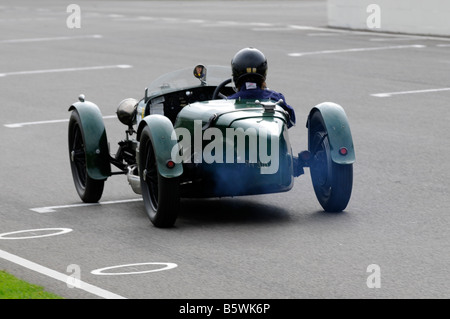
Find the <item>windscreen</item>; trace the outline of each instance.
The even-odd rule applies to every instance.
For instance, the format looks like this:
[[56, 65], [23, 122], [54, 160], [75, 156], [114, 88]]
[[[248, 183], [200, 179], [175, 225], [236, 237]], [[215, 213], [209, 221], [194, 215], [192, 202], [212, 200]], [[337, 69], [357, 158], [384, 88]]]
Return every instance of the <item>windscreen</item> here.
[[206, 66], [206, 78], [204, 83], [193, 75], [193, 68], [185, 68], [165, 74], [154, 80], [148, 87], [148, 96], [150, 97], [175, 91], [195, 87], [207, 85], [208, 86], [216, 86], [231, 77], [231, 67], [214, 65], [210, 66]]

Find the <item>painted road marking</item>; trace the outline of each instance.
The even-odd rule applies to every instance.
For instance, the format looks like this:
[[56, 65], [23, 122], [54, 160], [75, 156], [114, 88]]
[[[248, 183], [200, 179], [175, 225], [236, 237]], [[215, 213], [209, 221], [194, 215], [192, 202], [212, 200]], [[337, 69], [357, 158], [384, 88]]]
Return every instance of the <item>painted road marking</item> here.
[[86, 207], [91, 206], [98, 206], [105, 205], [118, 204], [132, 202], [142, 201], [144, 199], [140, 198], [134, 198], [136, 199], [118, 200], [112, 201], [108, 201], [96, 203], [85, 203], [66, 205], [52, 206], [36, 208], [31, 208], [30, 210], [41, 214], [48, 213], [56, 212], [56, 210], [70, 208]]
[[446, 37], [435, 36], [417, 35], [404, 35], [406, 34], [399, 35], [385, 32], [377, 31], [361, 31], [344, 29], [340, 29], [324, 27], [318, 27], [299, 25], [289, 25], [290, 28], [297, 30], [321, 31], [329, 32], [359, 35], [381, 36], [388, 37], [399, 37], [403, 38], [410, 37], [419, 38], [425, 40], [433, 40], [450, 41], [450, 38]]
[[340, 34], [327, 32], [323, 32], [321, 33], [307, 33], [306, 35], [310, 37], [314, 37], [318, 36], [316, 37], [327, 36], [340, 36]]
[[205, 20], [199, 19], [188, 19], [187, 22], [192, 23], [205, 23]]
[[[178, 265], [174, 263], [158, 262], [149, 262], [145, 263], [140, 263], [121, 265], [117, 266], [107, 267], [104, 268], [91, 271], [91, 274], [98, 275], [125, 275], [140, 274], [169, 270], [177, 267]], [[109, 270], [129, 267], [132, 268], [137, 266], [141, 266], [144, 265], [163, 265], [166, 267], [161, 268], [138, 271], [120, 272], [105, 272]]]
[[[33, 229], [17, 231], [0, 234], [0, 239], [9, 240], [27, 239], [38, 238], [53, 236], [60, 235], [68, 233], [72, 231], [72, 229], [68, 228], [44, 228], [40, 229]], [[12, 236], [10, 235], [24, 234], [28, 234], [29, 232], [30, 236]], [[56, 231], [52, 233], [45, 233], [49, 231]], [[44, 232], [44, 234], [35, 234], [40, 232]]]
[[419, 48], [423, 48], [427, 46], [423, 45], [413, 44], [415, 45], [403, 45], [391, 46], [377, 47], [359, 48], [355, 48], [336, 50], [327, 50], [319, 51], [307, 52], [293, 53], [289, 53], [288, 56], [295, 57], [310, 55], [330, 54], [339, 53], [364, 52], [369, 51], [387, 50], [398, 49]]
[[425, 89], [421, 90], [403, 91], [395, 92], [381, 93], [371, 94], [371, 96], [378, 97], [390, 97], [394, 95], [416, 94], [423, 93], [427, 93], [445, 91], [449, 91], [450, 89], [450, 88], [439, 88], [435, 89]]
[[387, 41], [413, 41], [421, 39], [419, 36], [413, 36], [405, 37], [400, 36], [396, 37], [392, 37], [386, 38], [379, 37], [381, 38], [372, 38], [368, 40], [377, 42], [380, 41], [380, 42]]
[[[69, 122], [69, 119], [62, 119], [60, 120], [52, 120], [42, 121], [30, 122], [16, 123], [10, 124], [6, 124], [3, 126], [10, 128], [19, 128], [25, 126], [32, 125], [36, 125], [49, 124], [58, 123]], [[103, 116], [103, 119], [106, 119], [117, 118], [117, 115], [111, 115], [107, 116]]]
[[287, 27], [260, 27], [256, 28], [254, 28], [250, 29], [253, 31], [262, 32], [277, 32], [288, 31], [292, 30], [291, 28]]
[[124, 69], [128, 68], [132, 68], [132, 66], [130, 65], [106, 65], [104, 66], [80, 67], [53, 69], [38, 70], [24, 71], [1, 73], [0, 72], [0, 77], [12, 76], [17, 75], [21, 75], [42, 74], [47, 73], [68, 72], [80, 71], [97, 70], [110, 69], [117, 68]]
[[11, 43], [25, 43], [34, 42], [55, 41], [67, 40], [86, 39], [98, 39], [104, 37], [101, 35], [95, 34], [97, 35], [72, 36], [48, 37], [42, 38], [34, 38], [18, 39], [0, 40], [0, 44]]
[[[67, 284], [68, 283], [73, 281], [73, 277], [64, 274], [23, 258], [0, 249], [0, 258], [1, 258], [31, 270], [42, 274], [54, 279], [61, 281]], [[74, 285], [72, 289], [75, 288], [80, 289], [103, 298], [110, 299], [127, 299], [124, 297], [119, 295], [98, 287], [77, 279], [77, 285]]]

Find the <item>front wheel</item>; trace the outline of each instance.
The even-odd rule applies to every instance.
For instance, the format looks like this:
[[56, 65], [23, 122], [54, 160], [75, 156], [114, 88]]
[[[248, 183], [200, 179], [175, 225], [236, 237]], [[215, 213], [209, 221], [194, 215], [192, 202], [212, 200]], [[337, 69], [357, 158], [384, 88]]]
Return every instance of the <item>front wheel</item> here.
[[141, 135], [139, 151], [140, 168], [139, 170], [142, 194], [146, 213], [153, 224], [157, 227], [164, 228], [173, 226], [177, 218], [180, 207], [179, 182], [179, 178], [164, 178], [158, 171], [158, 165], [154, 148], [150, 135], [150, 131], [149, 127], [145, 127]]
[[99, 201], [102, 195], [104, 187], [104, 180], [95, 180], [88, 176], [86, 164], [86, 156], [85, 137], [79, 114], [77, 111], [73, 111], [70, 117], [68, 131], [68, 141], [70, 162], [72, 174], [76, 190], [82, 201], [88, 203], [94, 203]]
[[353, 164], [338, 164], [333, 162], [331, 158], [331, 151], [327, 133], [323, 127], [313, 133], [311, 152], [312, 154], [312, 162], [310, 168], [311, 178], [316, 196], [323, 209], [328, 212], [340, 212], [346, 208], [351, 196], [353, 177]]

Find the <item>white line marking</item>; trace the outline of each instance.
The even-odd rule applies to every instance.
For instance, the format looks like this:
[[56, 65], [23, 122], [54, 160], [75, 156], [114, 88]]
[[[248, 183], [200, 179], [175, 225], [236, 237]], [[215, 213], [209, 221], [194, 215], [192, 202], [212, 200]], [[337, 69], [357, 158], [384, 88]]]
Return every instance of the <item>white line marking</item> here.
[[411, 37], [429, 40], [433, 40], [450, 41], [450, 38], [446, 37], [435, 36], [419, 35], [395, 34], [387, 32], [377, 31], [360, 31], [348, 29], [342, 29], [330, 27], [331, 28], [319, 27], [308, 26], [294, 25], [289, 25], [290, 28], [298, 30], [307, 30], [320, 31], [340, 33], [344, 33], [358, 35], [384, 36], [385, 37], [403, 37], [401, 38]]
[[[67, 284], [68, 282], [73, 281], [72, 277], [56, 271], [46, 267], [23, 258], [12, 254], [7, 252], [0, 249], [0, 258], [4, 259], [24, 267], [52, 278], [63, 282]], [[77, 279], [77, 285], [73, 288], [77, 288], [106, 299], [127, 299], [124, 297], [119, 295], [98, 287]]]
[[67, 72], [81, 71], [92, 70], [99, 70], [106, 69], [119, 68], [123, 69], [128, 68], [132, 68], [132, 66], [130, 65], [107, 65], [105, 66], [81, 67], [75, 68], [50, 69], [42, 70], [22, 71], [14, 72], [0, 73], [0, 77], [4, 77], [14, 75], [20, 75], [41, 74], [46, 73]]
[[134, 198], [136, 199], [120, 200], [112, 201], [108, 201], [96, 203], [85, 203], [66, 205], [53, 206], [36, 208], [31, 208], [32, 211], [43, 214], [44, 213], [50, 213], [54, 212], [59, 209], [74, 208], [92, 206], [97, 206], [115, 204], [125, 203], [129, 202], [133, 202], [142, 201], [142, 198]]
[[[91, 271], [91, 274], [98, 275], [122, 275], [141, 274], [154, 272], [168, 270], [172, 269], [177, 267], [178, 265], [174, 263], [158, 262], [149, 262], [145, 263], [139, 263], [122, 265], [102, 268], [103, 269], [98, 269]], [[107, 270], [137, 266], [141, 266], [142, 265], [165, 265], [165, 267], [158, 269], [145, 270], [141, 271], [119, 272], [116, 273], [112, 272], [104, 272]]]
[[397, 49], [418, 48], [422, 48], [427, 47], [424, 45], [400, 45], [396, 46], [375, 47], [363, 48], [356, 48], [337, 50], [331, 50], [315, 51], [311, 52], [293, 53], [289, 53], [288, 55], [292, 57], [298, 57], [308, 55], [330, 54], [337, 53], [361, 52], [369, 51], [386, 50]]
[[323, 31], [335, 32], [342, 33], [347, 31], [345, 30], [331, 29], [319, 27], [307, 26], [293, 25], [289, 25], [290, 28], [298, 30], [306, 30]]
[[136, 17], [132, 17], [126, 18], [128, 17], [118, 18], [114, 19], [114, 21], [120, 22], [124, 22], [135, 21], [133, 22], [140, 21], [152, 21], [157, 20], [157, 18], [149, 16], [140, 16]]
[[104, 36], [96, 34], [98, 35], [94, 35], [74, 36], [65, 36], [55, 37], [35, 38], [18, 39], [0, 40], [0, 44], [7, 43], [25, 43], [32, 42], [53, 41], [69, 40], [82, 39], [91, 39], [89, 38], [97, 39], [101, 38]]
[[[42, 121], [30, 122], [16, 123], [10, 124], [6, 124], [3, 126], [10, 128], [19, 128], [24, 126], [33, 125], [51, 124], [56, 123], [60, 123], [67, 122], [70, 120], [68, 119], [63, 119], [59, 120], [50, 120]], [[103, 119], [117, 118], [117, 116], [115, 115], [112, 115], [108, 116], [103, 116]]]
[[309, 33], [305, 35], [312, 37], [319, 36], [319, 37], [322, 36], [339, 36], [339, 34], [335, 33], [325, 32], [327, 33]]
[[259, 22], [249, 22], [248, 25], [258, 27], [271, 27], [275, 25], [271, 23]]
[[435, 46], [440, 47], [450, 47], [450, 44], [438, 44]]
[[372, 38], [368, 40], [371, 41], [379, 42], [390, 41], [414, 41], [422, 38], [415, 36], [414, 38], [413, 36], [407, 37], [403, 37], [399, 36], [399, 37], [379, 38]]
[[187, 22], [192, 23], [205, 23], [205, 20], [199, 19], [190, 19], [188, 20], [187, 21]]
[[371, 94], [371, 96], [378, 97], [390, 97], [394, 95], [414, 94], [423, 93], [427, 93], [445, 91], [450, 91], [450, 88], [439, 88], [437, 89], [427, 89], [421, 90], [403, 91], [395, 92], [381, 93]]
[[293, 30], [288, 27], [256, 27], [258, 28], [254, 28], [250, 29], [253, 31], [262, 32], [271, 32], [288, 31]]

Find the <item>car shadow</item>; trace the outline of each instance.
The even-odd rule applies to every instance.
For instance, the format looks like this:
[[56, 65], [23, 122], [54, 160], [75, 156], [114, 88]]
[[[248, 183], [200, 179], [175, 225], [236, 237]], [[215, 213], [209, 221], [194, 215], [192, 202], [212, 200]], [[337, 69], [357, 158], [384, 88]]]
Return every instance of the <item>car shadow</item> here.
[[197, 199], [181, 199], [181, 211], [178, 216], [177, 224], [195, 224], [210, 225], [214, 224], [221, 225], [234, 224], [232, 225], [251, 224], [278, 223], [290, 222], [291, 218], [289, 212], [283, 208], [264, 203], [257, 203], [257, 196], [251, 199], [245, 198], [219, 198]]

